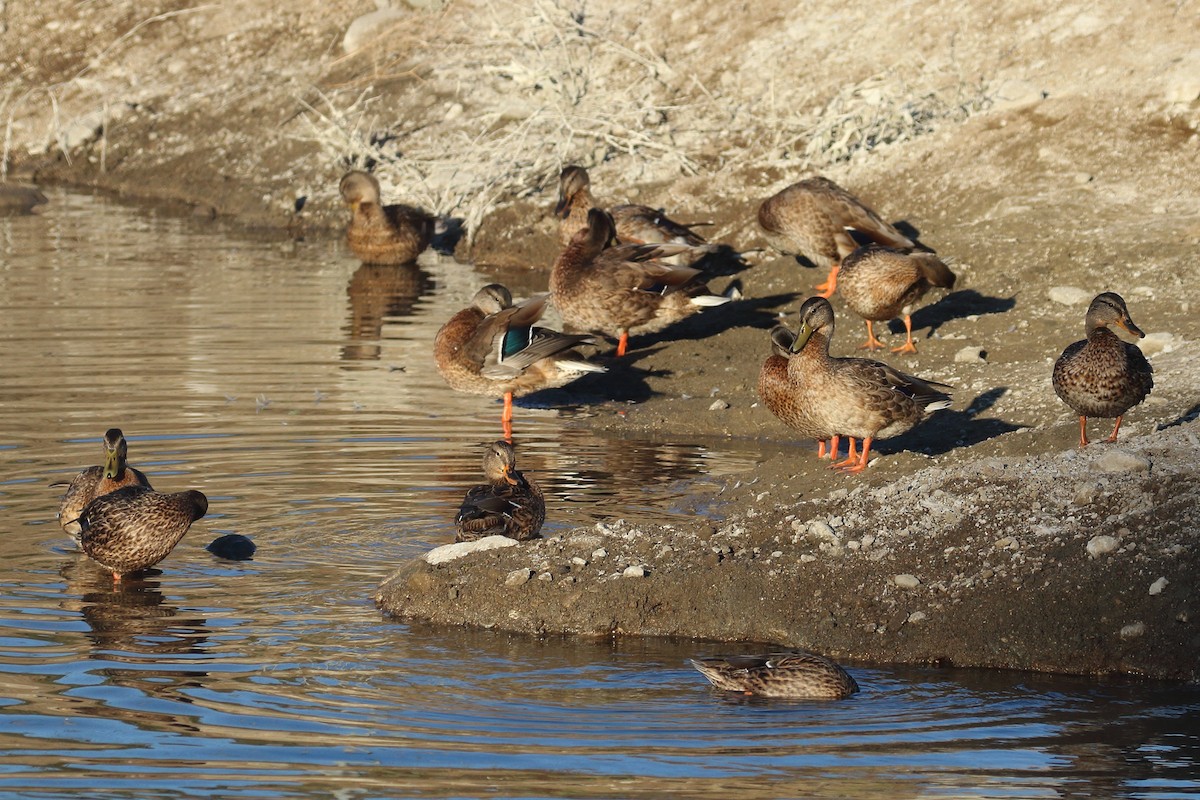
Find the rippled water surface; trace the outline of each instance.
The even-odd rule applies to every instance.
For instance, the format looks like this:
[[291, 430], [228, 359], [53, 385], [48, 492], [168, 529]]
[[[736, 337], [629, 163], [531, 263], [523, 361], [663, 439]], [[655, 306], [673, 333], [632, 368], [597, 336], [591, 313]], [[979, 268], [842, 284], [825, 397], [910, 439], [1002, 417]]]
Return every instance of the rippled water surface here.
[[[984, 672], [850, 668], [864, 691], [845, 703], [759, 702], [714, 694], [684, 659], [729, 650], [697, 642], [548, 640], [402, 625], [380, 616], [368, 598], [394, 565], [452, 537], [449, 522], [466, 487], [478, 479], [481, 444], [499, 436], [498, 405], [445, 389], [428, 356], [434, 331], [489, 277], [430, 254], [414, 269], [361, 267], [335, 242], [283, 243], [79, 195], [55, 193], [45, 214], [0, 220], [0, 796], [211, 797], [861, 797], [1200, 797], [1200, 692], [1187, 687]], [[562, 424], [562, 394], [516, 410], [521, 463], [548, 490], [549, 530], [611, 517], [681, 521], [695, 512], [687, 490], [708, 475], [752, 470], [756, 451], [601, 437]], [[100, 460], [100, 435], [111, 425], [125, 429], [134, 462], [163, 490], [202, 489], [211, 509], [158, 570], [114, 588], [110, 575], [76, 553], [55, 520], [59, 481]], [[227, 531], [246, 534], [260, 546], [252, 562], [219, 561], [203, 545]], [[519, 296], [542, 288], [533, 272], [512, 286]]]

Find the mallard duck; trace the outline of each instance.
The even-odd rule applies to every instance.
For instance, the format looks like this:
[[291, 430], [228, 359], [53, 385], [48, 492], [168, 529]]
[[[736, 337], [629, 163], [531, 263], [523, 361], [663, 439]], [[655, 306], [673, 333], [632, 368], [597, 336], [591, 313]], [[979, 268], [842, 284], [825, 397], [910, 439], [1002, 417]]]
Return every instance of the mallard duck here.
[[340, 180], [340, 191], [344, 201], [351, 208], [351, 217], [347, 230], [347, 242], [353, 254], [363, 262], [370, 264], [393, 265], [410, 263], [429, 246], [435, 231], [435, 217], [420, 209], [402, 204], [382, 206], [379, 181], [372, 175], [361, 171], [351, 171]]
[[867, 341], [859, 348], [875, 350], [884, 347], [873, 333], [873, 322], [890, 320], [902, 316], [907, 333], [905, 344], [890, 350], [895, 353], [917, 353], [912, 336], [911, 314], [917, 303], [931, 287], [953, 288], [956, 277], [946, 264], [933, 253], [920, 251], [912, 252], [874, 245], [854, 249], [842, 262], [837, 281], [837, 290], [851, 310], [865, 319], [868, 333]]
[[903, 373], [881, 362], [860, 358], [833, 358], [828, 353], [834, 330], [833, 308], [824, 297], [811, 297], [799, 309], [801, 327], [790, 348], [792, 355], [788, 365], [789, 377], [794, 388], [793, 402], [802, 408], [807, 407], [823, 429], [863, 441], [861, 455], [854, 460], [837, 464], [847, 472], [859, 472], [866, 468], [873, 441], [898, 435], [910, 429], [930, 412], [950, 406], [949, 386]]
[[717, 689], [765, 697], [843, 699], [859, 691], [857, 683], [841, 666], [822, 656], [806, 652], [783, 652], [758, 655], [740, 655], [690, 660], [691, 664]]
[[[644, 244], [667, 243], [687, 245], [693, 249], [668, 257], [674, 263], [690, 262], [716, 249], [689, 226], [672, 220], [660, 210], [637, 204], [620, 204], [607, 209], [613, 219], [617, 241], [627, 244]], [[590, 191], [590, 179], [586, 170], [579, 166], [567, 166], [560, 172], [558, 201], [555, 211], [560, 218], [559, 231], [559, 243], [566, 248], [576, 233], [588, 227], [588, 212], [597, 206]]]
[[818, 444], [818, 458], [826, 456], [826, 439], [830, 443], [829, 454], [831, 459], [837, 458], [839, 434], [825, 427], [825, 422], [816, 415], [811, 405], [798, 403], [797, 381], [801, 379], [800, 375], [793, 375], [789, 369], [792, 354], [791, 349], [796, 335], [780, 324], [770, 331], [773, 353], [764, 361], [759, 373], [758, 388], [759, 397], [772, 413], [802, 437], [816, 440]]
[[515, 449], [509, 441], [497, 440], [488, 447], [483, 458], [483, 470], [487, 483], [475, 486], [468, 491], [461, 505], [455, 520], [458, 530], [456, 542], [471, 541], [487, 536], [500, 535], [521, 541], [536, 538], [545, 519], [545, 504], [543, 495], [537, 484], [515, 469]]
[[208, 502], [205, 494], [194, 490], [168, 494], [154, 491], [145, 486], [128, 486], [96, 498], [84, 508], [78, 519], [81, 528], [80, 545], [86, 555], [113, 572], [114, 581], [120, 581], [124, 575], [146, 569], [164, 559], [185, 535], [191, 524], [207, 514]]
[[[80, 533], [80, 527], [77, 521], [84, 507], [97, 497], [127, 486], [139, 485], [151, 489], [150, 482], [142, 472], [127, 464], [128, 445], [122, 431], [117, 428], [107, 430], [103, 438], [104, 466], [93, 466], [80, 471], [69, 484], [60, 501], [58, 516], [61, 527], [78, 541]], [[55, 483], [51, 486], [59, 486], [64, 484]]]
[[606, 367], [586, 361], [573, 347], [594, 341], [590, 335], [571, 335], [533, 325], [545, 311], [546, 294], [536, 295], [514, 306], [508, 288], [498, 284], [488, 284], [476, 293], [469, 307], [458, 312], [440, 328], [434, 340], [434, 355], [438, 370], [449, 386], [457, 391], [504, 399], [502, 422], [506, 436], [511, 436], [512, 400], [539, 390], [562, 386], [588, 373], [605, 372]]
[[848, 231], [853, 230], [882, 245], [905, 249], [917, 247], [917, 243], [886, 222], [874, 211], [831, 180], [817, 176], [794, 183], [764, 201], [758, 209], [757, 218], [769, 244], [783, 254], [804, 257], [818, 267], [831, 269], [826, 281], [816, 287], [822, 297], [829, 297], [835, 291], [841, 262], [859, 246]]
[[1057, 395], [1079, 415], [1080, 447], [1087, 446], [1086, 421], [1088, 417], [1116, 418], [1114, 429], [1106, 441], [1115, 443], [1124, 413], [1144, 400], [1153, 387], [1152, 367], [1138, 347], [1119, 338], [1107, 326], [1116, 324], [1140, 339], [1145, 334], [1133, 323], [1124, 300], [1116, 293], [1106, 292], [1094, 297], [1085, 316], [1086, 339], [1069, 345], [1057, 360], [1052, 370], [1052, 383]]
[[731, 298], [713, 295], [698, 278], [700, 271], [690, 267], [668, 265], [657, 259], [686, 251], [689, 246], [674, 244], [616, 244], [613, 218], [602, 210], [593, 208], [588, 213], [588, 226], [575, 234], [570, 243], [559, 255], [552, 266], [549, 283], [551, 296], [566, 324], [582, 330], [618, 337], [617, 357], [625, 355], [629, 334], [656, 332], [705, 308], [729, 302]]

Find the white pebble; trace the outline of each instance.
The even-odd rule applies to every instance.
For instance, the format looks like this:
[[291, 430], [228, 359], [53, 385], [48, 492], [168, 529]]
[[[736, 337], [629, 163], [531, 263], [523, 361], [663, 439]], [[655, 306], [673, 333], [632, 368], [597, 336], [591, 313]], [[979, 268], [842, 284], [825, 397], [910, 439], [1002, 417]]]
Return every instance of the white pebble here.
[[907, 574], [898, 574], [893, 577], [893, 583], [900, 588], [906, 588], [910, 589], [915, 588], [921, 584], [920, 579], [913, 575]]
[[592, 554], [592, 560], [598, 560], [603, 559], [607, 557], [607, 551], [603, 548], [599, 548], [594, 550]]
[[524, 584], [529, 581], [534, 571], [528, 568], [521, 568], [511, 572], [506, 576], [505, 583], [508, 586], [519, 586]]
[[927, 619], [927, 614], [922, 611], [917, 611], [910, 614], [907, 619], [907, 622], [912, 624], [919, 623]]
[[1119, 540], [1115, 537], [1108, 535], [1098, 535], [1089, 540], [1086, 546], [1087, 552], [1094, 557], [1111, 552], [1117, 548], [1119, 544]]
[[1119, 636], [1123, 639], [1132, 639], [1140, 637], [1145, 633], [1146, 627], [1143, 622], [1138, 621], [1124, 626], [1120, 630]]
[[731, 406], [728, 402], [722, 399], [716, 399], [709, 407], [708, 411], [718, 411], [727, 409]]
[[627, 578], [634, 577], [645, 577], [648, 573], [647, 569], [641, 565], [631, 565], [622, 572], [622, 576]]
[[587, 560], [578, 556], [576, 556], [571, 559], [571, 563], [576, 566], [587, 566]]
[[1148, 471], [1150, 467], [1150, 461], [1144, 457], [1116, 448], [1108, 450], [1094, 462], [1093, 469], [1100, 472], [1109, 473], [1144, 472]]
[[826, 522], [822, 520], [812, 520], [808, 527], [810, 535], [820, 538], [836, 541], [839, 537], [831, 526]]
[[1160, 577], [1152, 583], [1149, 589], [1149, 595], [1160, 595], [1169, 582], [1165, 577]]
[[958, 363], [974, 363], [986, 361], [985, 352], [983, 348], [976, 346], [966, 346], [957, 351], [954, 357], [954, 361]]
[[816, 560], [816, 556], [807, 553], [800, 555], [799, 559], [801, 563], [810, 563]]
[[471, 541], [444, 545], [427, 552], [423, 557], [426, 562], [432, 565], [444, 563], [463, 557], [472, 553], [518, 545], [517, 540], [498, 535], [494, 535]]
[[1048, 294], [1049, 299], [1060, 304], [1072, 306], [1090, 302], [1094, 295], [1086, 290], [1077, 287], [1069, 286], [1056, 286], [1049, 289]]
[[553, 575], [549, 572], [544, 572], [538, 575], [538, 581], [549, 582], [553, 580]]

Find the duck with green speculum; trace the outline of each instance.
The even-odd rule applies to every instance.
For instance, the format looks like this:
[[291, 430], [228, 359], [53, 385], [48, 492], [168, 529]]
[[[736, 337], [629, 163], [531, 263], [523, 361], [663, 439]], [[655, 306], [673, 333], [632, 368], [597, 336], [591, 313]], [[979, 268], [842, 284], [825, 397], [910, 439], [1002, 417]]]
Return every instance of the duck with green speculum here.
[[1086, 338], [1069, 345], [1058, 358], [1052, 370], [1052, 384], [1057, 395], [1079, 415], [1080, 447], [1089, 445], [1085, 424], [1088, 417], [1115, 418], [1114, 429], [1106, 441], [1115, 443], [1124, 414], [1147, 397], [1153, 386], [1153, 370], [1140, 348], [1119, 338], [1109, 327], [1114, 325], [1141, 339], [1145, 335], [1131, 319], [1125, 301], [1117, 293], [1105, 292], [1093, 298], [1085, 317]]
[[587, 361], [574, 347], [594, 342], [590, 335], [568, 334], [534, 325], [544, 313], [547, 295], [538, 295], [514, 305], [510, 291], [500, 284], [490, 284], [477, 291], [468, 307], [458, 312], [440, 328], [434, 339], [434, 356], [438, 371], [452, 389], [465, 393], [503, 399], [502, 425], [506, 436], [511, 437], [512, 400], [543, 389], [561, 387], [586, 374], [606, 371], [606, 367]]

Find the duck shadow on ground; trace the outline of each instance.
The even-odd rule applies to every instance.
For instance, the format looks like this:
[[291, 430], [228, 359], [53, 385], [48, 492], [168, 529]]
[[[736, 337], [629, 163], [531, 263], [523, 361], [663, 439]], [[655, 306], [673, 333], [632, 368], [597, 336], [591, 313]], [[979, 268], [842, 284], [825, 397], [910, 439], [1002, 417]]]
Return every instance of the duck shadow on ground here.
[[1008, 391], [1008, 387], [995, 387], [980, 394], [963, 410], [946, 409], [936, 412], [927, 419], [906, 433], [872, 446], [882, 454], [894, 453], [907, 450], [933, 455], [942, 455], [955, 449], [973, 446], [1001, 435], [1027, 427], [993, 417], [980, 418], [980, 414], [993, 406]]
[[[1015, 297], [1004, 298], [986, 296], [973, 289], [966, 289], [948, 293], [932, 304], [922, 307], [912, 314], [912, 323], [914, 331], [928, 329], [928, 335], [932, 335], [937, 329], [950, 320], [964, 318], [972, 315], [1001, 314], [1012, 310], [1016, 304]], [[891, 320], [888, 328], [894, 333], [904, 333], [904, 326], [900, 320]]]
[[661, 345], [631, 352], [620, 358], [593, 355], [590, 360], [607, 368], [604, 373], [589, 373], [562, 387], [540, 390], [514, 401], [518, 407], [537, 408], [557, 408], [566, 406], [599, 405], [606, 402], [643, 403], [656, 393], [649, 386], [648, 379], [654, 377], [666, 377], [671, 374], [669, 370], [643, 368], [638, 366], [637, 362], [661, 352], [666, 347]]
[[1200, 417], [1200, 403], [1197, 403], [1184, 412], [1177, 418], [1169, 422], [1158, 425], [1157, 430], [1162, 430], [1182, 425], [1193, 421]]
[[773, 295], [735, 300], [722, 306], [709, 308], [680, 321], [657, 333], [631, 337], [629, 344], [630, 349], [640, 348], [649, 344], [670, 341], [699, 340], [708, 338], [734, 328], [745, 327], [768, 330], [779, 322], [777, 309], [796, 300], [801, 293], [781, 293]]

